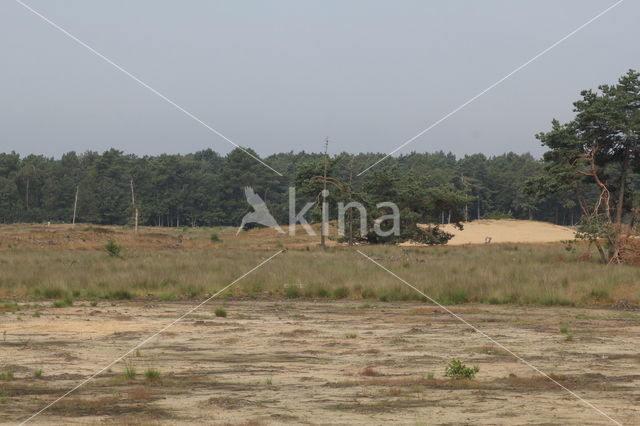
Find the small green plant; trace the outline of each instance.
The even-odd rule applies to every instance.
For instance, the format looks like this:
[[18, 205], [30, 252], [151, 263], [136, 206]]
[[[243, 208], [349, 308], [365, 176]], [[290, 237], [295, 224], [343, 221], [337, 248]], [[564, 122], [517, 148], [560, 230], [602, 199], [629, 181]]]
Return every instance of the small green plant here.
[[215, 232], [210, 235], [210, 241], [213, 243], [217, 243], [221, 241], [219, 235]]
[[104, 246], [104, 248], [107, 253], [110, 257], [115, 257], [120, 258], [121, 256], [121, 246], [113, 240], [111, 239], [110, 238]]
[[565, 338], [565, 341], [569, 342], [573, 341], [573, 335], [570, 333], [568, 333]]
[[152, 368], [150, 368], [145, 371], [144, 375], [146, 380], [152, 381], [157, 380], [160, 378], [160, 374], [159, 370]]
[[52, 306], [56, 308], [61, 308], [71, 306], [73, 306], [73, 300], [69, 297], [68, 296], [63, 299], [55, 301], [54, 301]]
[[389, 300], [389, 296], [387, 294], [383, 293], [379, 295], [379, 300], [382, 302], [388, 302]]
[[348, 339], [353, 339], [357, 338], [357, 334], [353, 333], [349, 333], [344, 336]]
[[221, 307], [217, 307], [214, 312], [216, 317], [227, 317], [227, 311], [223, 308]]
[[131, 380], [135, 379], [136, 375], [136, 371], [132, 364], [126, 364], [125, 366], [125, 370], [124, 375], [126, 378]]
[[433, 380], [435, 375], [434, 372], [428, 372], [427, 375], [427, 379], [429, 380]]
[[14, 376], [14, 374], [12, 370], [7, 370], [3, 372], [0, 372], [0, 380], [6, 381], [13, 380]]
[[41, 369], [38, 369], [33, 372], [33, 377], [36, 379], [42, 379], [43, 377], [43, 373]]
[[273, 383], [272, 377], [268, 377], [267, 379], [266, 377], [265, 383], [267, 386], [271, 386]]
[[125, 290], [114, 290], [109, 292], [104, 296], [108, 299], [117, 300], [128, 300], [133, 298], [133, 296], [129, 291]]
[[333, 297], [337, 299], [342, 299], [346, 298], [349, 294], [349, 288], [348, 288], [344, 286], [338, 286], [340, 287], [336, 287], [333, 291]]
[[142, 357], [141, 351], [138, 349], [136, 349], [135, 356], [138, 357]]
[[40, 315], [39, 311], [35, 311], [32, 315], [32, 317], [36, 318], [40, 317]]
[[327, 289], [323, 287], [321, 287], [317, 289], [316, 293], [317, 297], [323, 298], [327, 298], [329, 295], [329, 293]]
[[476, 366], [472, 367], [468, 367], [459, 360], [457, 359], [452, 359], [447, 366], [445, 370], [445, 376], [454, 379], [460, 379], [464, 378], [469, 379], [474, 379], [477, 372], [479, 372], [479, 367]]
[[97, 301], [91, 301], [90, 304], [92, 307], [96, 307], [98, 303]]
[[559, 328], [561, 333], [564, 334], [568, 334], [569, 332], [569, 326], [565, 323], [561, 323]]
[[287, 285], [285, 288], [284, 293], [285, 297], [291, 299], [300, 297], [300, 290], [298, 286], [294, 285]]

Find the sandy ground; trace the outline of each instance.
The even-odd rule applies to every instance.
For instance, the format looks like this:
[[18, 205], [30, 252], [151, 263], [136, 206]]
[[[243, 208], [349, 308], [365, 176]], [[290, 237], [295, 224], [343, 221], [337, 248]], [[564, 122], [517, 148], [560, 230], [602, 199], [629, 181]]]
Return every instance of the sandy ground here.
[[[137, 369], [136, 379], [125, 379], [121, 362], [86, 386], [50, 408], [32, 421], [36, 424], [203, 424], [226, 425], [316, 424], [607, 424], [607, 419], [438, 308], [419, 303], [387, 303], [287, 301], [229, 301], [224, 304], [228, 317], [215, 317], [213, 310], [219, 303], [204, 307], [132, 354], [127, 364]], [[14, 371], [14, 378], [0, 380], [0, 424], [17, 424], [192, 307], [188, 302], [170, 303], [127, 302], [115, 305], [103, 302], [93, 307], [86, 303], [64, 308], [22, 307], [20, 311], [0, 313], [0, 372]], [[451, 309], [622, 423], [637, 424], [640, 417], [640, 355], [637, 350], [640, 334], [640, 312], [567, 308], [539, 308], [467, 305]], [[452, 357], [481, 368], [475, 380], [451, 380], [444, 377], [445, 366]], [[145, 380], [144, 371], [150, 367], [160, 370], [160, 380]], [[42, 370], [42, 378], [34, 378], [35, 370]], [[566, 324], [568, 331], [561, 333], [559, 324]]]
[[463, 223], [463, 230], [461, 231], [452, 225], [444, 225], [443, 229], [455, 235], [447, 244], [451, 245], [474, 244], [485, 244], [485, 237], [491, 237], [491, 243], [540, 243], [557, 242], [565, 240], [570, 240], [574, 238], [574, 231], [569, 228], [544, 222], [521, 220], [513, 220], [503, 219], [501, 220], [481, 220], [465, 223]]

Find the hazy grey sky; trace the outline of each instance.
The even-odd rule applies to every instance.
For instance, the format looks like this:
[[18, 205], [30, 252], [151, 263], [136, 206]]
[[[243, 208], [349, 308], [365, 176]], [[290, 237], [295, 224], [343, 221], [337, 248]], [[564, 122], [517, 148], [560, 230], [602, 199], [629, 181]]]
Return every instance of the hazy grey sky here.
[[[331, 152], [390, 151], [610, 5], [614, 0], [354, 1], [238, 1], [24, 0], [24, 1], [242, 146], [251, 147], [262, 155], [283, 151], [320, 151], [326, 135], [332, 139]], [[102, 150], [112, 147], [136, 154], [185, 153], [207, 148], [226, 154], [232, 146], [187, 117], [11, 0], [0, 0], [0, 150], [55, 155], [68, 151]], [[483, 97], [400, 152], [447, 150], [459, 154], [478, 152], [497, 154], [508, 151], [542, 153], [534, 134], [548, 128], [551, 118], [568, 119], [579, 90], [614, 81], [629, 68], [640, 69], [640, 1], [628, 0]]]

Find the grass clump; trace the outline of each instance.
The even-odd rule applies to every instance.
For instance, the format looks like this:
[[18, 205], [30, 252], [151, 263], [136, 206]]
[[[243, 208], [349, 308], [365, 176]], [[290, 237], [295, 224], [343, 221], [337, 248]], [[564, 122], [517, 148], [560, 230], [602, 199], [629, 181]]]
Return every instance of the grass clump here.
[[126, 365], [125, 368], [124, 374], [125, 378], [129, 379], [130, 380], [134, 380], [136, 376], [136, 372], [135, 368], [131, 365]]
[[213, 243], [219, 243], [221, 240], [218, 234], [214, 232], [210, 236], [210, 241]]
[[52, 305], [55, 308], [62, 308], [66, 307], [73, 306], [73, 299], [72, 299], [68, 296], [63, 299], [54, 301]]
[[285, 287], [284, 294], [285, 297], [291, 299], [300, 297], [300, 290], [298, 286], [294, 285], [289, 285]]
[[41, 369], [38, 369], [33, 372], [33, 377], [36, 379], [42, 379], [43, 377], [43, 373]]
[[0, 372], [0, 380], [5, 381], [13, 380], [14, 378], [14, 374], [12, 370], [7, 370], [3, 372]]
[[125, 290], [112, 290], [114, 291], [110, 291], [105, 294], [105, 298], [113, 300], [129, 300], [133, 298], [133, 296], [129, 291]]
[[559, 328], [561, 333], [564, 334], [568, 334], [569, 332], [569, 328], [568, 324], [564, 323], [561, 323]]
[[445, 370], [445, 376], [454, 379], [474, 379], [477, 372], [479, 372], [479, 366], [469, 367], [467, 366], [457, 359], [452, 359], [447, 366]]
[[146, 380], [150, 381], [154, 381], [159, 379], [160, 378], [160, 374], [159, 370], [152, 368], [150, 368], [145, 371], [144, 376]]
[[46, 287], [48, 288], [40, 289], [36, 289], [36, 296], [40, 296], [45, 299], [58, 299], [64, 297], [64, 296], [66, 292], [61, 289], [57, 287]]
[[216, 317], [227, 317], [227, 311], [223, 308], [221, 307], [217, 307], [214, 312]]
[[349, 296], [349, 290], [350, 289], [345, 286], [340, 286], [333, 289], [333, 297], [337, 299], [343, 299]]

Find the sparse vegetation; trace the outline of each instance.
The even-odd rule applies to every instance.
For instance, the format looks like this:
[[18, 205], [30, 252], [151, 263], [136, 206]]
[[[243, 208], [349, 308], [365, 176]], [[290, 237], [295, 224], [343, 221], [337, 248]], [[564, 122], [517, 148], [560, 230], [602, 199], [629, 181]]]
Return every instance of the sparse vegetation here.
[[214, 313], [216, 317], [227, 317], [227, 312], [223, 307], [219, 307], [215, 309]]

